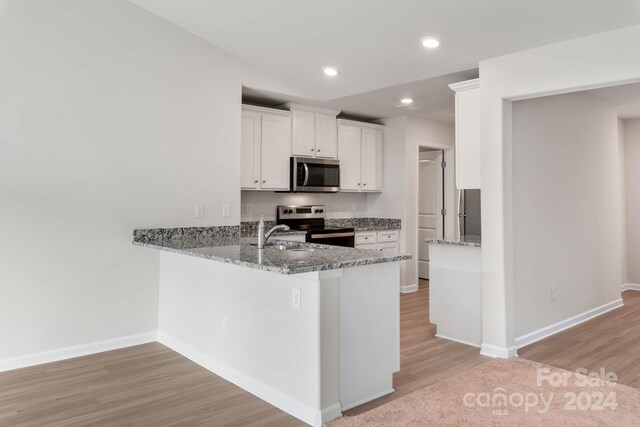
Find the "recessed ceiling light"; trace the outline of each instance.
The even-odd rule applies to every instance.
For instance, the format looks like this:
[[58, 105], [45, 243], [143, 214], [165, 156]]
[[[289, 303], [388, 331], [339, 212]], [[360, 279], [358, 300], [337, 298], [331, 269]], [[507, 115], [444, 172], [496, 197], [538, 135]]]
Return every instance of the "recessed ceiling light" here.
[[402, 98], [400, 101], [402, 104], [407, 105], [414, 103], [412, 98]]
[[334, 77], [338, 75], [339, 73], [339, 72], [336, 68], [328, 66], [327, 66], [323, 68], [323, 70], [324, 74], [330, 77]]
[[439, 47], [441, 43], [439, 39], [435, 37], [429, 36], [424, 38], [420, 40], [422, 44], [425, 48], [432, 49]]

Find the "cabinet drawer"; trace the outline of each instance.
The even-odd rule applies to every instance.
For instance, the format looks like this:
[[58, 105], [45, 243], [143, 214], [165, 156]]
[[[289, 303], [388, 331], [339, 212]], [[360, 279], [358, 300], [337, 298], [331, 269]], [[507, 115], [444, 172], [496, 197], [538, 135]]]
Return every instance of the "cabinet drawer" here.
[[397, 230], [392, 230], [394, 231], [380, 231], [378, 232], [377, 241], [380, 242], [397, 242], [398, 240], [398, 236], [399, 234]]
[[390, 242], [386, 243], [378, 243], [377, 245], [377, 249], [383, 252], [388, 253], [397, 253], [399, 250], [398, 243], [396, 242]]
[[355, 238], [355, 244], [357, 245], [361, 244], [376, 243], [377, 241], [377, 237], [375, 232], [363, 232], [359, 233], [356, 233]]
[[354, 247], [357, 249], [363, 249], [374, 250], [378, 250], [378, 247], [376, 243], [368, 243], [366, 244], [358, 244]]

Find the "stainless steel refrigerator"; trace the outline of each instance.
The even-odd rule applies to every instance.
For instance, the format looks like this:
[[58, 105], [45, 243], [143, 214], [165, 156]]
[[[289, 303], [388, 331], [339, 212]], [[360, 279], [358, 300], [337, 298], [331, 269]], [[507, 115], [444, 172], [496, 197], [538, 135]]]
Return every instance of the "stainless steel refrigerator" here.
[[481, 236], [481, 190], [477, 189], [478, 190], [459, 190], [459, 205], [458, 224], [460, 236]]

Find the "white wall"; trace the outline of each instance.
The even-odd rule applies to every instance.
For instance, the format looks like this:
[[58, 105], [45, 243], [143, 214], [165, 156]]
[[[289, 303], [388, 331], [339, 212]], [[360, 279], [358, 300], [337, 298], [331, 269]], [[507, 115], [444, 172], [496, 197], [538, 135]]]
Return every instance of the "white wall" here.
[[628, 54], [637, 50], [637, 42], [640, 38], [640, 25], [528, 50], [480, 62], [481, 86], [482, 200], [483, 320], [483, 338], [482, 353], [498, 357], [509, 357], [515, 355], [515, 325], [513, 235], [513, 205], [511, 147], [511, 100], [525, 99], [632, 82], [640, 81], [640, 56]]
[[[513, 106], [513, 194], [516, 336], [521, 336], [616, 300], [620, 298], [622, 263], [622, 231], [619, 227], [624, 211], [620, 171], [623, 166], [618, 141], [618, 126], [616, 110], [613, 106], [583, 94], [569, 94], [515, 102]], [[551, 301], [551, 287], [557, 287], [557, 301]]]
[[279, 193], [255, 191], [242, 191], [241, 202], [241, 217], [243, 221], [259, 220], [260, 215], [264, 215], [266, 220], [271, 220], [275, 219], [277, 205], [296, 205], [321, 204], [327, 206], [327, 218], [336, 218], [363, 217], [367, 216], [367, 193], [341, 193], [331, 194], [309, 193]]
[[[238, 224], [240, 217], [240, 124], [241, 84], [267, 88], [282, 93], [293, 92], [222, 51], [123, 0], [107, 1], [92, 0], [28, 1], [4, 1], [0, 10], [0, 136], [0, 221], [3, 230], [0, 245], [0, 359], [149, 331], [157, 329], [158, 283], [158, 254], [130, 244], [131, 229], [138, 227]], [[193, 205], [197, 201], [206, 203], [205, 219], [193, 219]], [[232, 216], [226, 219], [221, 216], [221, 204], [230, 202]]]
[[628, 282], [638, 284], [640, 284], [640, 119], [624, 120], [624, 136], [626, 169], [626, 202], [627, 236]]
[[399, 117], [384, 120], [385, 127], [384, 134], [384, 180], [383, 184], [384, 192], [377, 195], [372, 194], [368, 196], [368, 215], [373, 216], [402, 218], [402, 227], [400, 243], [402, 251], [413, 256], [412, 260], [403, 262], [401, 284], [404, 290], [416, 290], [418, 278], [417, 259], [418, 251], [417, 230], [418, 204], [419, 146], [426, 146], [434, 148], [444, 148], [453, 147], [455, 140], [455, 133], [453, 125], [446, 123], [412, 117]]

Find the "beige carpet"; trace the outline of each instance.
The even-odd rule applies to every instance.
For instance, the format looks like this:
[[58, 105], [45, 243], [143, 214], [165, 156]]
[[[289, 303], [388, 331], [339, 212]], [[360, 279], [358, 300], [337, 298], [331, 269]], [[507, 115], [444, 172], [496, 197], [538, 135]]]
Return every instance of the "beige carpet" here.
[[640, 426], [640, 391], [620, 384], [614, 385], [556, 368], [523, 359], [491, 361], [385, 404], [370, 411], [356, 416], [342, 418], [330, 423], [329, 427], [388, 426], [546, 426], [578, 427], [589, 426]]

